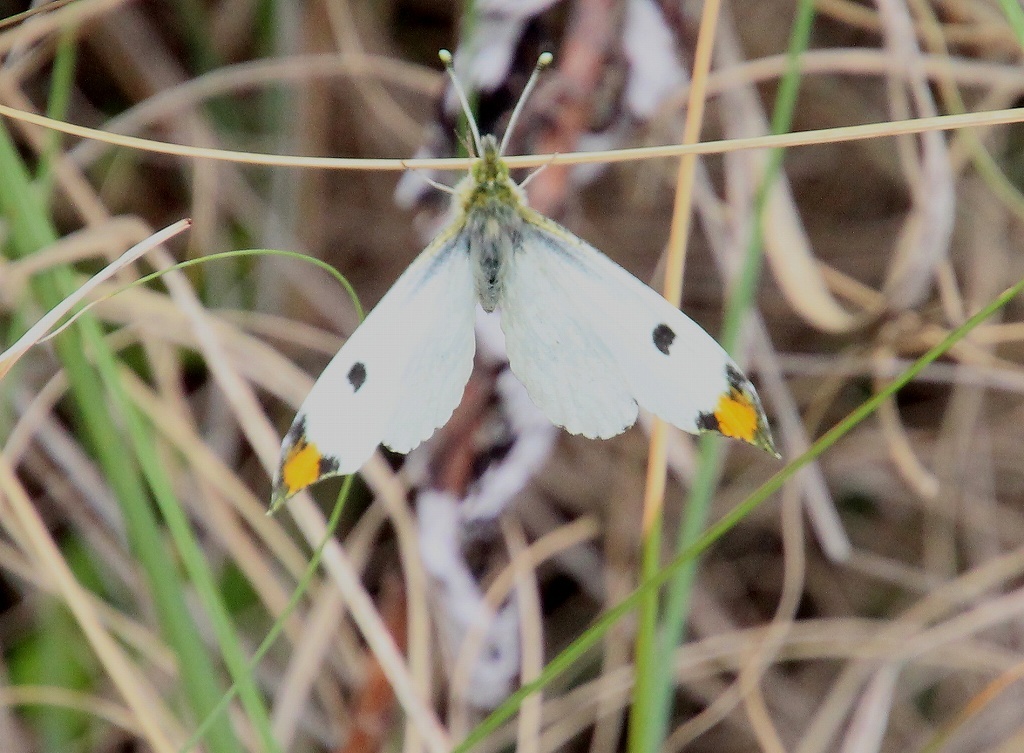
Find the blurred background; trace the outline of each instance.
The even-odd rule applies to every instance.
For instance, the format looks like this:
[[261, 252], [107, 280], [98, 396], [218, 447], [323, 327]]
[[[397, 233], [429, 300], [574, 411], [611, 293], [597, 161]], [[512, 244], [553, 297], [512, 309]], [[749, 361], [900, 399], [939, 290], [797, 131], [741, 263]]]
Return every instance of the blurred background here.
[[[538, 420], [494, 364], [475, 375], [461, 418], [409, 458], [378, 456], [351, 488], [321, 568], [305, 573], [342, 483], [329, 480], [270, 519], [265, 514], [278, 443], [313, 381], [359, 320], [348, 293], [320, 268], [293, 258], [253, 255], [210, 261], [122, 291], [150, 270], [239, 248], [299, 251], [335, 265], [370, 309], [442, 223], [446, 197], [422, 178], [452, 183], [461, 172], [382, 170], [371, 164], [278, 167], [161, 151], [155, 142], [256, 154], [373, 159], [458, 156], [463, 121], [436, 54], [449, 47], [484, 131], [501, 133], [541, 50], [555, 53], [510, 142], [512, 154], [590, 151], [680, 143], [704, 4], [687, 0], [306, 1], [73, 0], [24, 18], [27, 4], [0, 1], [0, 105], [148, 141], [127, 148], [6, 118], [0, 124], [0, 313], [5, 347], [118, 254], [175, 220], [192, 217], [192, 228], [98, 288], [102, 301], [58, 337], [31, 350], [0, 382], [0, 746], [6, 751], [444, 751], [477, 729], [476, 751], [1024, 751], [1024, 512], [1021, 303], [1012, 300], [684, 568], [653, 614], [628, 613], [603, 634], [585, 632], [652, 572], [641, 552], [663, 563], [1024, 273], [1024, 129], [1021, 124], [790, 147], [774, 174], [764, 149], [712, 154], [697, 160], [682, 309], [716, 337], [737, 320], [734, 354], [758, 387], [783, 457], [672, 433], [661, 539], [642, 529], [649, 420], [604, 443], [567, 435]], [[782, 130], [803, 131], [1015, 107], [1024, 93], [1024, 12], [1015, 0], [767, 0], [724, 4], [716, 24], [701, 141], [743, 139]], [[530, 182], [531, 203], [660, 290], [680, 160], [665, 158], [548, 167]], [[543, 687], [506, 720], [476, 728], [517, 686], [541, 676]], [[542, 668], [583, 634], [593, 640], [556, 678]], [[778, 114], [786, 71], [799, 89], [790, 124]], [[264, 656], [254, 655], [276, 623], [283, 631]], [[471, 454], [452, 483], [454, 448]]]

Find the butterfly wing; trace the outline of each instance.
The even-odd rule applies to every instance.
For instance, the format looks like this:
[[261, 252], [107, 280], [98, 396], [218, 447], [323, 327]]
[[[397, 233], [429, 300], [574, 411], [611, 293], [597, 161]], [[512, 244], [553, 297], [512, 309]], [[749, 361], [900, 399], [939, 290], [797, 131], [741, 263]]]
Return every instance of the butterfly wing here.
[[275, 505], [305, 487], [325, 477], [356, 472], [381, 443], [398, 452], [408, 452], [448, 420], [460, 399], [471, 372], [475, 347], [474, 328], [476, 299], [465, 238], [453, 230], [433, 242], [408, 268], [328, 364], [300, 408], [282, 446], [280, 466], [274, 484]]
[[587, 293], [579, 284], [590, 285], [584, 274], [552, 245], [552, 238], [529, 226], [524, 226], [520, 244], [507, 263], [499, 311], [510, 368], [526, 388], [532, 400], [551, 421], [572, 433], [594, 438], [606, 438], [619, 434], [635, 422], [638, 408], [622, 366], [599, 332], [604, 326], [605, 310], [587, 301]]
[[712, 430], [775, 452], [768, 425], [754, 387], [712, 337], [660, 295], [599, 252], [563, 228], [531, 210], [526, 210], [520, 245], [508, 263], [501, 314], [511, 368], [549, 419], [573, 433], [602, 438], [620, 433], [635, 421], [638, 405], [683, 430], [694, 433]]

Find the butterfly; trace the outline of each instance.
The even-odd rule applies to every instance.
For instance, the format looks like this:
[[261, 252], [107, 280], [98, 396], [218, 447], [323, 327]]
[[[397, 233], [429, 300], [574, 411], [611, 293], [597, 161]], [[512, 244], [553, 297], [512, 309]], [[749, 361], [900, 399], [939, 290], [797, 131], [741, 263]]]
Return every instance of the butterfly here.
[[500, 145], [492, 135], [481, 137], [451, 65], [450, 53], [440, 53], [467, 115], [477, 159], [453, 190], [448, 223], [396, 282], [328, 364], [303, 403], [283, 441], [273, 494], [275, 507], [300, 490], [324, 478], [357, 472], [380, 444], [402, 454], [410, 451], [446, 423], [459, 403], [474, 364], [476, 307], [499, 312], [510, 368], [548, 419], [571, 433], [593, 438], [611, 438], [634, 424], [640, 407], [690, 433], [715, 432], [755, 445], [778, 456], [756, 389], [713, 338], [668, 301], [593, 247], [527, 205], [524, 189], [513, 181], [502, 156], [511, 128], [540, 70], [552, 60], [549, 54], [542, 55]]

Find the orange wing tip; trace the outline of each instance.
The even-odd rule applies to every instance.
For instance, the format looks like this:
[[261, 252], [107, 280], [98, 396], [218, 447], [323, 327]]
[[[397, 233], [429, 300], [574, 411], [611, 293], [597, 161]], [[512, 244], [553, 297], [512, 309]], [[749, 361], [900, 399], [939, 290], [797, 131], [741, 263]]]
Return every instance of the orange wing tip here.
[[337, 473], [338, 463], [337, 459], [323, 455], [315, 443], [309, 441], [305, 433], [305, 417], [299, 417], [287, 435], [283, 445], [281, 463], [275, 479], [270, 510], [267, 514], [273, 514], [293, 495], [322, 479]]
[[741, 440], [773, 454], [777, 458], [781, 457], [775, 447], [765, 415], [749, 381], [731, 366], [726, 370], [730, 388], [720, 395], [716, 406], [713, 412], [703, 413], [698, 416], [697, 425], [701, 431], [713, 431], [728, 437]]

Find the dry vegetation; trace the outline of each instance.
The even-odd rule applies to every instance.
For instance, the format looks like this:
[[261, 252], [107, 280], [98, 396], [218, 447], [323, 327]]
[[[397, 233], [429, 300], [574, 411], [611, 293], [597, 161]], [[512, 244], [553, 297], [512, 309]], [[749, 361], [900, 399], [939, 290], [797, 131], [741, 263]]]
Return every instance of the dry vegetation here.
[[[501, 514], [466, 522], [450, 552], [409, 494], [424, 479], [377, 458], [354, 487], [333, 541], [274, 645], [250, 673], [244, 665], [288, 607], [330, 514], [338, 484], [327, 483], [271, 519], [264, 515], [279, 439], [314, 378], [358, 319], [343, 289], [320, 268], [289, 257], [251, 256], [193, 266], [104, 300], [58, 338], [30, 350], [0, 382], [0, 746], [6, 752], [180, 750], [234, 680], [242, 689], [201, 744], [206, 751], [440, 751], [462, 739], [487, 713], [473, 704], [502, 680], [473, 677], [471, 657], [454, 670], [460, 600], [479, 598], [474, 579], [460, 598], [432, 567], [465, 568], [512, 621], [513, 682], [532, 678], [640, 581], [648, 423], [604, 443], [531, 428], [544, 453], [517, 471], [527, 486]], [[663, 751], [1024, 751], [1024, 570], [1022, 305], [1012, 300], [707, 549], [693, 585], [683, 644], [654, 658], [675, 674]], [[759, 388], [788, 461], [1024, 274], [1024, 125], [1000, 126], [790, 148], [763, 209], [763, 262], [737, 351]], [[438, 46], [454, 46], [462, 3], [412, 0], [403, 3], [80, 0], [0, 30], [0, 104], [72, 123], [173, 144], [267, 154], [370, 158], [451, 155], [456, 121], [439, 103]], [[7, 345], [110, 260], [175, 219], [192, 217], [192, 228], [99, 287], [100, 295], [174, 261], [242, 248], [298, 249], [338, 267], [369, 308], [418, 252], [437, 219], [438, 202], [407, 177], [396, 208], [396, 171], [250, 165], [106, 144], [4, 118], [0, 140], [0, 308]], [[791, 130], [800, 131], [1014, 107], [1024, 94], [1020, 5], [1013, 0], [819, 0]], [[681, 142], [690, 90], [658, 56], [662, 37], [687, 71], [697, 44], [701, 3], [667, 1], [656, 27], [629, 41], [622, 4], [569, 0], [527, 20], [508, 67], [493, 61], [501, 20], [479, 15], [472, 72], [499, 87], [479, 100], [483, 128], [500, 128], [539, 50], [554, 50], [557, 62], [530, 104], [512, 151], [541, 154]], [[672, 223], [679, 159], [653, 159], [572, 172], [551, 165], [531, 185], [532, 202], [647, 280], [658, 280]], [[628, 733], [639, 620], [634, 610], [475, 749], [640, 751]], [[738, 151], [697, 161], [683, 309], [717, 335], [751, 237], [766, 151]], [[701, 139], [736, 139], [767, 134], [797, 6], [793, 0], [729, 3], [718, 22]], [[719, 519], [783, 466], [756, 449], [728, 446], [707, 518]], [[688, 436], [670, 436], [662, 561], [670, 561], [701, 451]], [[418, 453], [420, 469], [453, 462], [458, 426]], [[452, 484], [464, 491], [472, 460]]]

